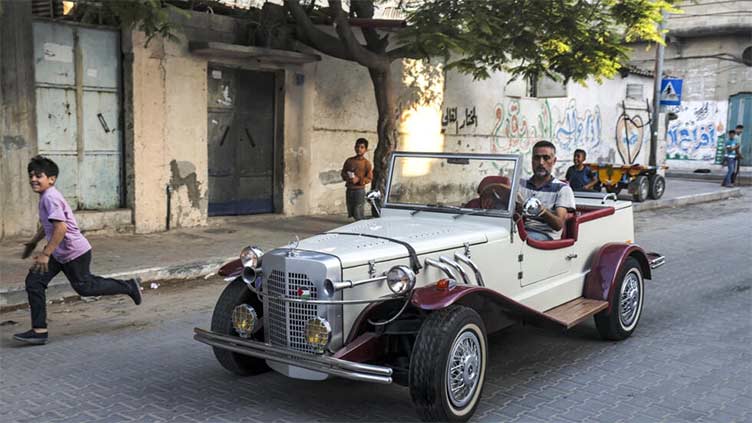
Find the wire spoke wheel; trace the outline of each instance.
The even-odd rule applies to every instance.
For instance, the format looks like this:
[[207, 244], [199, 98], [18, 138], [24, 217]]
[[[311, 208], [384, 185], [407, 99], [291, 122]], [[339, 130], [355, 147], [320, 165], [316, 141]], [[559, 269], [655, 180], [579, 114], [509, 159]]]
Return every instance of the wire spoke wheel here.
[[474, 333], [466, 331], [456, 340], [450, 353], [447, 368], [447, 381], [448, 395], [450, 400], [455, 407], [463, 407], [469, 402], [473, 395], [478, 384], [480, 369], [480, 342]]

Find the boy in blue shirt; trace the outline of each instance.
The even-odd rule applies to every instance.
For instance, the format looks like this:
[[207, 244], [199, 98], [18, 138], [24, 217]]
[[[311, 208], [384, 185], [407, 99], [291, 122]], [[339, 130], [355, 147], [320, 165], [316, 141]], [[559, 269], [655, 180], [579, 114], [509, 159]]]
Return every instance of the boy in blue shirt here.
[[727, 140], [725, 146], [726, 151], [725, 158], [727, 169], [727, 173], [722, 183], [722, 186], [727, 187], [733, 187], [732, 178], [736, 168], [736, 163], [739, 150], [739, 144], [736, 138], [736, 131], [732, 129], [728, 131]]
[[597, 182], [597, 179], [590, 167], [584, 165], [586, 157], [586, 152], [580, 148], [574, 151], [574, 165], [568, 168], [565, 178], [574, 192], [575, 191], [592, 191]]

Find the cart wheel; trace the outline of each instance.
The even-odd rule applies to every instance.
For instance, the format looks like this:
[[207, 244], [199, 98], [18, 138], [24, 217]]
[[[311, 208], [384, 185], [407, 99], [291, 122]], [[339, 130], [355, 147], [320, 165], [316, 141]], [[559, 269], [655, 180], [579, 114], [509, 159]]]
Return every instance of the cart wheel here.
[[649, 185], [648, 178], [642, 175], [636, 177], [634, 181], [633, 202], [642, 202], [648, 198], [649, 190]]
[[658, 174], [654, 174], [649, 177], [649, 194], [650, 198], [657, 200], [661, 198], [665, 191], [666, 182], [664, 177]]

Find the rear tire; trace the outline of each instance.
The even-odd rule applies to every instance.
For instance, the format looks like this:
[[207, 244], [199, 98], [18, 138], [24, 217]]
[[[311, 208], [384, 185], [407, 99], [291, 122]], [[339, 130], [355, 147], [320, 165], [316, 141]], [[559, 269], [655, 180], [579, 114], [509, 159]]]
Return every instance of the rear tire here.
[[487, 341], [485, 327], [481, 318], [472, 308], [455, 305], [445, 309], [434, 312], [423, 322], [411, 354], [409, 372], [409, 387], [411, 398], [421, 419], [425, 421], [444, 421], [465, 422], [472, 416], [479, 402], [482, 392], [486, 368], [487, 354]]
[[644, 281], [640, 264], [634, 257], [628, 257], [622, 266], [617, 276], [617, 282], [614, 287], [614, 292], [610, 294], [610, 314], [606, 314], [608, 310], [604, 310], [594, 316], [597, 329], [601, 337], [606, 340], [622, 340], [628, 338], [635, 331], [641, 315], [644, 297]]
[[642, 176], [637, 176], [633, 182], [634, 186], [633, 191], [633, 202], [641, 202], [645, 201], [648, 197], [649, 193], [649, 188], [648, 177]]
[[[212, 316], [211, 331], [224, 335], [239, 337], [232, 324], [232, 311], [238, 304], [250, 304], [255, 308], [260, 319], [263, 311], [260, 303], [252, 292], [248, 288], [241, 278], [237, 278], [228, 284], [219, 297]], [[213, 347], [214, 354], [219, 363], [227, 370], [239, 376], [246, 376], [259, 374], [269, 370], [265, 360], [241, 354], [231, 352], [217, 347]], [[263, 341], [263, 329], [250, 338], [257, 341]]]
[[656, 174], [649, 177], [649, 183], [650, 191], [649, 195], [651, 199], [657, 200], [661, 198], [665, 191], [666, 183], [665, 178], [660, 175]]

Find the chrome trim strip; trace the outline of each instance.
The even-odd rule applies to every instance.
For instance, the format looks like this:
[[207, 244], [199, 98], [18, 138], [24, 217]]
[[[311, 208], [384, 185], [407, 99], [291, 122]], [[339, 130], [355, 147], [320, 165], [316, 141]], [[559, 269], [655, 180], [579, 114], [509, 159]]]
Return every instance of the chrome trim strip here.
[[438, 261], [430, 258], [425, 258], [425, 267], [433, 266], [439, 269], [445, 273], [449, 278], [456, 281], [458, 279], [449, 266]]
[[465, 284], [469, 285], [470, 283], [468, 275], [462, 267], [456, 262], [444, 256], [440, 256], [439, 260], [455, 269], [460, 273]]
[[664, 265], [666, 262], [665, 256], [658, 256], [656, 257], [651, 259], [649, 263], [651, 269], [655, 269]]
[[474, 272], [477, 284], [482, 287], [485, 287], [485, 283], [479, 268], [470, 258], [464, 255], [459, 253], [455, 253], [454, 258], [468, 265]]
[[405, 298], [405, 295], [388, 295], [373, 299], [353, 300], [309, 300], [297, 298], [293, 298], [274, 295], [264, 294], [260, 293], [256, 289], [249, 286], [249, 289], [262, 299], [265, 298], [291, 303], [319, 304], [320, 305], [336, 305], [359, 304], [364, 304], [387, 301]]
[[194, 327], [194, 339], [211, 346], [242, 354], [325, 373], [336, 376], [354, 380], [386, 384], [392, 383], [392, 369], [388, 367], [352, 362], [327, 356], [318, 356], [276, 347], [265, 343], [219, 334]]
[[365, 284], [377, 282], [381, 282], [386, 280], [386, 276], [380, 276], [372, 278], [363, 280], [354, 281], [350, 280], [342, 281], [332, 281], [333, 285], [335, 289], [335, 292], [341, 290], [346, 289]]

